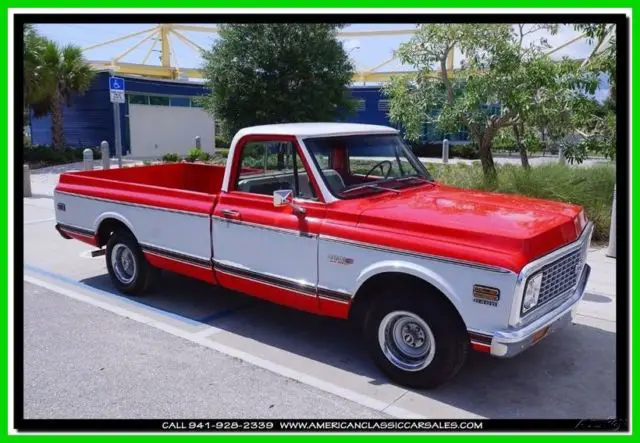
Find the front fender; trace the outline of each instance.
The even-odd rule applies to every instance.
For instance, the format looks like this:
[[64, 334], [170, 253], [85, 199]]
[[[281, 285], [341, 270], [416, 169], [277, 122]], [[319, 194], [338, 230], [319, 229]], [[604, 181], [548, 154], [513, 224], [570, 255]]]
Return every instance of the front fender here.
[[461, 300], [456, 294], [452, 286], [439, 274], [423, 266], [413, 263], [400, 260], [388, 260], [374, 263], [363, 269], [357, 279], [357, 285], [356, 294], [363, 284], [371, 278], [382, 273], [398, 273], [411, 275], [427, 282], [442, 292], [453, 304], [458, 311], [460, 311], [461, 305]]

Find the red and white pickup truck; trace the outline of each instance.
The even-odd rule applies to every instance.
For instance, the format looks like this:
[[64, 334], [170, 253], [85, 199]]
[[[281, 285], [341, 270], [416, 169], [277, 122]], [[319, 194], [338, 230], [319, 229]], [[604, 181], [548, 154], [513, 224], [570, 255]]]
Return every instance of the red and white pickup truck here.
[[55, 193], [57, 229], [64, 238], [74, 238], [106, 250], [106, 264], [114, 286], [126, 294], [141, 295], [162, 268], [280, 304], [321, 315], [354, 320], [362, 327], [365, 343], [376, 364], [393, 380], [412, 387], [434, 387], [457, 373], [470, 349], [510, 358], [571, 321], [591, 270], [585, 260], [593, 227], [580, 207], [556, 202], [455, 188], [436, 182], [404, 143], [395, 129], [381, 126], [329, 123], [267, 125], [243, 129], [233, 138], [226, 166], [180, 163], [61, 174]]

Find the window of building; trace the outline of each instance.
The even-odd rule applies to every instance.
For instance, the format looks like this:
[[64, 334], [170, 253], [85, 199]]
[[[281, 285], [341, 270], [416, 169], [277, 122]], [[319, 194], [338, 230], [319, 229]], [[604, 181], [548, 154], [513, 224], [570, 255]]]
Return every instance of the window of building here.
[[151, 96], [150, 95], [149, 100], [150, 105], [163, 106], [169, 106], [170, 104], [170, 98], [167, 96]]
[[187, 97], [171, 97], [170, 100], [170, 106], [189, 107], [190, 105], [190, 99]]
[[366, 101], [361, 99], [356, 101], [356, 109], [358, 112], [365, 111], [366, 109]]
[[145, 95], [137, 94], [127, 94], [128, 96], [128, 102], [131, 104], [142, 104], [146, 105], [149, 104], [149, 96]]
[[390, 103], [389, 100], [385, 100], [379, 100], [378, 105], [378, 110], [381, 111], [389, 111], [390, 107]]

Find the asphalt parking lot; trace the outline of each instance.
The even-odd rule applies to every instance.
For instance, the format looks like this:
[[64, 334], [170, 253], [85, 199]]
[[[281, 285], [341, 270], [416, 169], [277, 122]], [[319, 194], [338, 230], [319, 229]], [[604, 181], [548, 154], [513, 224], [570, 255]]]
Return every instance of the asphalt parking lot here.
[[155, 293], [143, 298], [128, 298], [111, 288], [103, 257], [91, 258], [89, 245], [63, 239], [54, 231], [53, 199], [42, 196], [24, 200], [25, 356], [25, 413], [27, 418], [105, 418], [124, 417], [171, 418], [199, 416], [214, 417], [315, 417], [540, 418], [615, 417], [616, 322], [615, 260], [606, 258], [601, 251], [591, 251], [589, 260], [595, 270], [574, 324], [512, 360], [501, 360], [472, 352], [458, 377], [434, 391], [407, 390], [390, 382], [372, 365], [353, 328], [345, 322], [305, 314], [165, 272]]

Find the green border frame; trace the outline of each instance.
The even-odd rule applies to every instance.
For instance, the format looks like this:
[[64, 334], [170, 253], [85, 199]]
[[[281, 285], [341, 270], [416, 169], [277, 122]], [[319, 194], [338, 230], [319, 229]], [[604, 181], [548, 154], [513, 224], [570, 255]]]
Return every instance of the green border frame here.
[[[4, 67], [0, 73], [0, 104], [0, 139], [7, 141], [7, 156], [4, 164], [0, 165], [0, 181], [3, 185], [0, 194], [0, 205], [2, 212], [0, 219], [0, 250], [8, 251], [9, 227], [9, 194], [9, 170], [13, 165], [8, 155], [10, 149], [8, 127], [9, 113], [13, 111], [13, 104], [8, 102], [9, 80], [9, 8], [19, 8], [28, 13], [27, 8], [84, 8], [90, 13], [93, 8], [86, 8], [86, 0], [14, 0], [4, 7], [5, 14], [0, 21], [0, 58]], [[640, 63], [640, 27], [633, 17], [640, 9], [634, 8], [640, 2], [615, 0], [520, 0], [515, 9], [513, 0], [487, 0], [483, 2], [471, 0], [396, 0], [391, 7], [396, 11], [405, 8], [445, 8], [450, 9], [473, 8], [484, 8], [488, 13], [497, 8], [507, 8], [514, 12], [523, 8], [532, 8], [531, 12], [553, 12], [549, 9], [569, 8], [579, 8], [586, 13], [586, 8], [632, 8], [630, 28], [632, 38], [630, 69], [638, 75]], [[28, 439], [32, 441], [46, 440], [66, 441], [70, 438], [76, 440], [101, 440], [117, 438], [121, 441], [151, 441], [160, 438], [171, 436], [175, 439], [206, 437], [227, 441], [233, 440], [266, 439], [272, 440], [283, 438], [293, 439], [300, 438], [300, 434], [284, 436], [280, 435], [206, 435], [196, 434], [186, 435], [94, 435], [90, 436], [61, 434], [55, 436], [33, 435], [8, 436], [8, 429], [14, 425], [8, 422], [8, 382], [0, 382], [0, 410], [4, 427], [0, 432], [0, 439]], [[111, 0], [98, 8], [260, 8], [300, 8], [300, 13], [305, 11], [296, 0], [271, 0], [267, 2], [258, 0], [183, 0], [179, 2], [170, 0]], [[389, 0], [309, 0], [304, 3], [304, 8], [390, 8]], [[307, 440], [347, 439], [352, 440], [377, 440], [425, 438], [425, 435], [364, 435], [313, 435], [303, 436]], [[3, 256], [0, 260], [0, 287], [7, 290], [7, 298], [0, 302], [0, 318], [9, 320], [7, 299], [12, 295], [8, 292], [8, 266], [13, 257]], [[2, 372], [8, 371], [8, 344], [13, 335], [8, 330], [8, 326], [3, 326], [0, 338], [0, 353]], [[431, 438], [461, 439], [471, 437], [488, 442], [495, 439], [494, 435], [471, 434], [463, 435], [427, 434]], [[619, 435], [605, 435], [591, 436], [577, 434], [543, 438], [548, 439], [582, 438], [597, 439], [631, 438]], [[640, 109], [640, 93], [636, 90], [632, 96], [630, 108]], [[544, 437], [537, 435], [509, 436], [503, 437], [532, 441]], [[632, 364], [637, 367], [638, 339], [633, 342]], [[640, 156], [636, 155], [629, 166], [631, 179], [633, 168], [638, 169]], [[630, 141], [640, 147], [640, 130], [631, 135]], [[640, 257], [632, 242], [630, 250], [632, 260], [637, 261]], [[640, 310], [637, 302], [633, 304], [632, 317], [637, 316]], [[622, 296], [631, 296], [638, 285], [632, 278], [631, 293]], [[640, 192], [640, 187], [632, 184], [630, 195]], [[637, 387], [632, 373], [632, 400]], [[630, 210], [632, 217], [638, 215], [631, 204]], [[632, 128], [634, 121], [632, 111], [630, 113]], [[634, 421], [635, 413], [630, 419], [630, 426]], [[547, 8], [536, 11], [532, 9]], [[380, 19], [388, 19], [387, 15]]]

